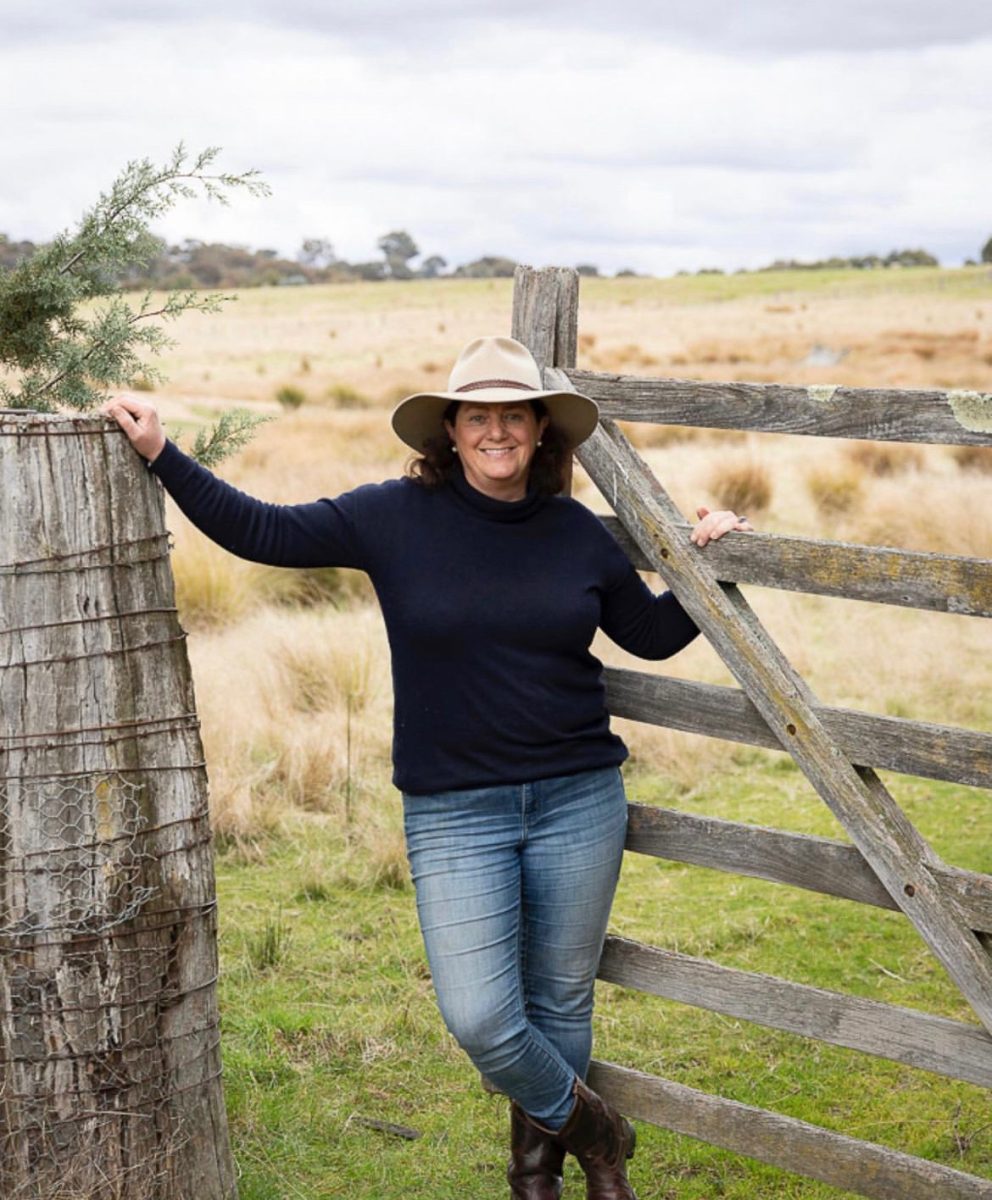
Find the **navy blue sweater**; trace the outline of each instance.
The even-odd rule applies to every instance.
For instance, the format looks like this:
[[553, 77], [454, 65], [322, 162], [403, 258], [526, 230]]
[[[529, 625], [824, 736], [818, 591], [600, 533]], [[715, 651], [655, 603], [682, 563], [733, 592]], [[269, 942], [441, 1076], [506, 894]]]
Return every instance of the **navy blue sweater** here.
[[611, 535], [588, 509], [570, 498], [529, 496], [518, 502], [495, 501], [472, 488], [461, 474], [434, 491], [406, 479], [359, 487], [339, 497], [299, 505], [275, 505], [252, 498], [202, 468], [170, 442], [151, 466], [191, 521], [225, 549], [253, 561], [288, 567], [339, 566], [366, 570], [379, 597], [391, 649], [394, 692], [394, 783], [403, 791], [416, 794], [516, 783], [619, 764], [628, 756], [624, 744], [609, 728], [600, 663], [588, 649], [598, 626], [627, 651], [650, 660], [666, 658], [686, 646], [699, 631], [671, 593], [652, 594]]

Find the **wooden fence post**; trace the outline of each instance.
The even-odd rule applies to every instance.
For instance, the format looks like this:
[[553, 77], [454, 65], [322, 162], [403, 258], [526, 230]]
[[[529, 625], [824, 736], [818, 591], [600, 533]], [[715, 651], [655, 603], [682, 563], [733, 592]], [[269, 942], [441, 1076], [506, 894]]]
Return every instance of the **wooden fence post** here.
[[[515, 269], [511, 335], [528, 347], [542, 371], [550, 367], [574, 367], [576, 363], [579, 290], [579, 275], [576, 269], [551, 267], [538, 269], [521, 265]], [[562, 492], [567, 495], [571, 490], [572, 460], [570, 456]]]
[[234, 1200], [236, 1190], [220, 1077], [215, 894], [204, 763], [187, 654], [176, 614], [161, 491], [115, 426], [105, 418], [0, 413], [0, 1194], [7, 1200], [56, 1200]]
[[542, 370], [549, 367], [574, 367], [576, 362], [578, 315], [579, 275], [575, 269], [551, 267], [538, 269], [519, 265], [515, 270], [512, 322], [512, 336], [527, 346]]

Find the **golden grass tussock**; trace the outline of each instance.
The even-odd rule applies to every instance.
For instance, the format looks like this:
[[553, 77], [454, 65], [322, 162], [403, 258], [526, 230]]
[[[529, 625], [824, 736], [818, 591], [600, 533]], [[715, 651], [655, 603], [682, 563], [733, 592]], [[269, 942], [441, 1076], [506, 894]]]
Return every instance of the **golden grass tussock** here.
[[847, 456], [850, 462], [862, 470], [876, 476], [888, 476], [922, 469], [925, 462], [925, 455], [923, 447], [919, 445], [872, 441], [853, 441], [847, 447]]
[[387, 789], [390, 774], [391, 706], [388, 653], [381, 618], [375, 607], [363, 606], [349, 611], [260, 609], [238, 625], [192, 637], [190, 644], [211, 778], [212, 803], [216, 825], [221, 832], [244, 834], [282, 810], [305, 810], [333, 814], [344, 824], [355, 820], [369, 796], [379, 796]]
[[735, 366], [745, 363], [754, 363], [761, 353], [760, 347], [751, 345], [729, 345], [724, 341], [716, 339], [691, 344], [683, 353], [673, 355], [670, 359], [671, 364], [677, 366], [725, 364]]
[[709, 477], [708, 490], [713, 495], [718, 506], [738, 513], [751, 514], [762, 513], [768, 509], [772, 501], [773, 489], [771, 474], [768, 468], [760, 462], [749, 457], [738, 459], [722, 460], [714, 465]]
[[959, 475], [952, 492], [943, 477], [922, 477], [915, 482], [910, 493], [899, 480], [882, 480], [873, 488], [871, 503], [867, 506], [858, 524], [859, 539], [869, 544], [894, 546], [906, 549], [987, 558], [992, 554], [992, 492], [987, 478], [977, 475]]
[[695, 441], [706, 436], [706, 432], [696, 427], [675, 425], [662, 425], [645, 422], [620, 422], [621, 428], [632, 444], [639, 448], [656, 448], [670, 445]]
[[979, 330], [972, 328], [947, 331], [932, 331], [913, 329], [882, 332], [879, 340], [878, 353], [889, 356], [911, 354], [926, 362], [939, 359], [945, 361], [955, 358], [981, 358], [981, 343]]
[[992, 474], [992, 447], [966, 445], [952, 447], [952, 457], [958, 468], [964, 471], [988, 474]]
[[366, 409], [373, 406], [372, 400], [361, 392], [345, 383], [334, 383], [325, 393], [327, 401], [334, 407], [340, 409]]
[[837, 515], [855, 512], [862, 507], [865, 495], [865, 487], [862, 473], [849, 464], [831, 465], [811, 468], [806, 476], [806, 487], [820, 515], [828, 519]]
[[183, 519], [175, 518], [171, 523], [176, 535], [176, 546], [171, 558], [176, 590], [176, 602], [181, 621], [188, 630], [200, 630], [234, 624], [264, 606], [307, 607], [323, 604], [345, 606], [371, 600], [373, 591], [364, 573], [344, 569], [326, 568], [290, 570], [251, 563], [231, 555], [193, 529]]
[[[226, 625], [241, 620], [258, 603], [252, 585], [253, 566], [232, 556], [207, 539], [179, 526], [183, 531], [176, 534], [176, 548], [172, 555], [172, 569], [175, 582], [176, 601], [182, 623], [188, 629], [205, 628], [214, 625]], [[174, 531], [179, 523], [173, 520], [172, 524]]]

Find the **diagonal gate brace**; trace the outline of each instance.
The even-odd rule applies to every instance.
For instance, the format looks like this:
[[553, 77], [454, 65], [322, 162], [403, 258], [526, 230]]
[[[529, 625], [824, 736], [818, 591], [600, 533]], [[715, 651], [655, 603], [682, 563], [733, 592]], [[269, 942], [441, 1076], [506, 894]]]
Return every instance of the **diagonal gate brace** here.
[[[941, 862], [872, 770], [853, 765], [818, 718], [813, 694], [769, 635], [735, 585], [719, 583], [703, 552], [686, 538], [684, 517], [613, 421], [605, 420], [576, 455], [638, 545], [727, 665], [776, 736], [836, 816], [900, 909], [905, 913], [965, 996], [987, 1030], [992, 1033], [992, 959], [931, 870]], [[575, 391], [564, 371], [546, 369], [546, 387]]]

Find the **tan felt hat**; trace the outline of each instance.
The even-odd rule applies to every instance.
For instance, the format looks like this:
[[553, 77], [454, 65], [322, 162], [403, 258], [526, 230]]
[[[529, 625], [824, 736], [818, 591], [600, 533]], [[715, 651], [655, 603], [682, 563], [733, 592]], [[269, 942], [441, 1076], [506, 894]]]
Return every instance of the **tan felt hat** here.
[[518, 341], [507, 337], [482, 337], [472, 341], [461, 351], [450, 374], [447, 391], [411, 395], [400, 402], [392, 414], [392, 427], [401, 440], [416, 451], [421, 451], [427, 439], [443, 433], [442, 414], [453, 400], [476, 403], [512, 403], [539, 398], [546, 407], [552, 424], [563, 434], [569, 446], [575, 448], [594, 431], [599, 418], [598, 407], [592, 399], [577, 393], [543, 389], [540, 369], [528, 349]]

